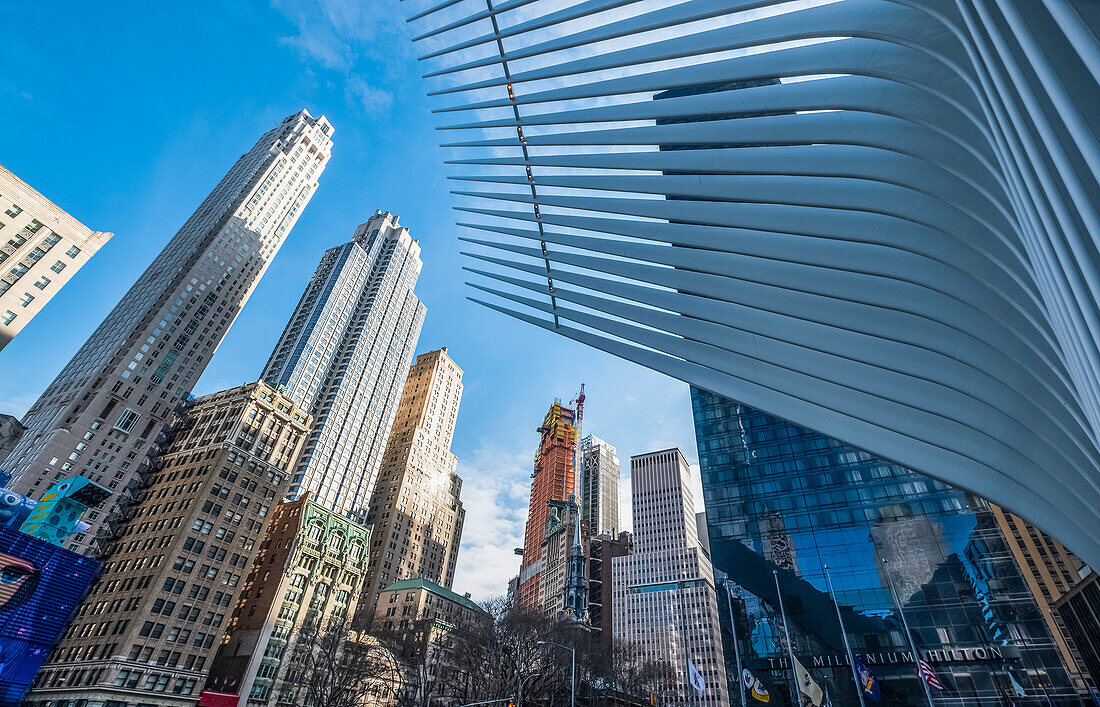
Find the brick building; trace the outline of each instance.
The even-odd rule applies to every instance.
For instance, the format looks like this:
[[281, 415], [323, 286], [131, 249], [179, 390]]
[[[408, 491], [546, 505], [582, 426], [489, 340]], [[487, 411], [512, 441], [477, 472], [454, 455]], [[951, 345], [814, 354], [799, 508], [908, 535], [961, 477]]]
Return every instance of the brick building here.
[[243, 582], [310, 426], [311, 418], [265, 383], [253, 383], [199, 398], [182, 415], [166, 451], [153, 461], [148, 481], [108, 549], [102, 571], [53, 654], [41, 670], [27, 703], [56, 706], [74, 700], [88, 707], [125, 707], [129, 705], [180, 706], [194, 704]]

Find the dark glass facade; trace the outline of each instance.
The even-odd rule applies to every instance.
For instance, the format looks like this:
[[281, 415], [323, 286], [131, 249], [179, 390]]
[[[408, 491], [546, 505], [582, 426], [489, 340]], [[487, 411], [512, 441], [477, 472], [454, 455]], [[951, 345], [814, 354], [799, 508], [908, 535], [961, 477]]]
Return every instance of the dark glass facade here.
[[[1094, 572], [1081, 581], [1058, 601], [1055, 609], [1062, 620], [1080, 653], [1082, 662], [1092, 676], [1100, 676], [1100, 577]], [[1094, 694], [1095, 704], [1100, 705], [1100, 694]]]
[[[795, 655], [838, 706], [858, 704], [838, 617], [825, 580], [828, 566], [850, 644], [881, 682], [881, 705], [928, 705], [887, 579], [892, 581], [919, 653], [931, 664], [945, 690], [932, 692], [935, 705], [1080, 705], [1046, 626], [990, 510], [984, 500], [811, 431], [767, 415], [720, 396], [693, 388], [691, 393], [711, 551], [715, 569], [728, 575], [734, 596], [732, 607], [719, 587], [728, 675], [737, 675], [729, 623], [733, 614], [741, 660], [772, 693], [771, 704], [790, 704], [791, 682], [777, 600], [776, 577], [781, 587]], [[741, 704], [731, 683], [731, 704]]]

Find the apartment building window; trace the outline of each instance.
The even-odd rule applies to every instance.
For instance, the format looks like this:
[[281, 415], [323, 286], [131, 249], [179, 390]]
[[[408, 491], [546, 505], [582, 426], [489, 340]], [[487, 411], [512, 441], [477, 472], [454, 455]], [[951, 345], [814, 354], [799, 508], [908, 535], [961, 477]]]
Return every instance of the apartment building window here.
[[66, 251], [66, 255], [71, 258], [75, 258], [81, 251], [79, 247], [73, 246]]
[[122, 687], [124, 686], [131, 689], [136, 688], [139, 681], [143, 674], [143, 671], [139, 671], [121, 670], [118, 674], [115, 681], [115, 686]]
[[22, 213], [22, 208], [14, 204], [4, 212], [10, 217], [15, 217]]
[[8, 310], [0, 317], [0, 321], [5, 325], [11, 324], [17, 316], [15, 312]]
[[43, 290], [50, 284], [51, 280], [45, 276], [41, 276], [34, 284], [35, 287], [41, 290]]
[[131, 432], [140, 416], [136, 411], [126, 408], [120, 416], [114, 427], [114, 428], [126, 433]]
[[61, 273], [65, 269], [66, 265], [63, 261], [57, 260], [53, 266], [51, 266], [51, 270], [57, 273]]
[[22, 307], [27, 307], [34, 300], [34, 296], [29, 293], [25, 293], [20, 297], [19, 301]]

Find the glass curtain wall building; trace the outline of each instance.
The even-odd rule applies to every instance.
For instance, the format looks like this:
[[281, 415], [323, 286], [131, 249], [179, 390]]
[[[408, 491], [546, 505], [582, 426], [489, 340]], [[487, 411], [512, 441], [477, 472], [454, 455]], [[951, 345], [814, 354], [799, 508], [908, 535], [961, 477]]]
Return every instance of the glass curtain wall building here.
[[838, 704], [858, 704], [837, 615], [825, 581], [828, 567], [852, 648], [879, 678], [883, 705], [928, 705], [889, 585], [891, 579], [920, 655], [931, 664], [945, 690], [932, 692], [935, 705], [1015, 705], [1079, 704], [1056, 646], [985, 500], [859, 450], [839, 441], [760, 412], [729, 399], [692, 387], [691, 393], [711, 551], [715, 568], [729, 575], [734, 594], [732, 610], [720, 588], [728, 677], [741, 674], [734, 664], [729, 627], [731, 612], [735, 617], [741, 660], [771, 691], [773, 703], [789, 704], [790, 678], [776, 593], [777, 571], [796, 657]]

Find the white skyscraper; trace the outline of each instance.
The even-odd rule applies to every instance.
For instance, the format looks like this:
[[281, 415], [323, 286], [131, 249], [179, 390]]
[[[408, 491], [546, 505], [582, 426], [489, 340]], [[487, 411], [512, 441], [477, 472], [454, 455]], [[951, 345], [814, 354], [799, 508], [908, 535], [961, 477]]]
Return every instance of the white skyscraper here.
[[359, 522], [363, 521], [424, 318], [425, 308], [413, 292], [422, 265], [419, 245], [390, 213], [378, 211], [368, 222], [357, 227], [352, 241], [326, 251], [261, 376], [273, 386], [285, 386], [286, 395], [314, 416], [314, 425], [287, 491], [292, 499], [308, 491], [314, 501]]
[[173, 409], [190, 391], [317, 187], [317, 179], [328, 163], [333, 129], [324, 116], [316, 119], [304, 110], [281, 121], [237, 161], [31, 408], [22, 422], [28, 429], [3, 466], [14, 475], [12, 488], [35, 499], [62, 475], [81, 474], [115, 491], [102, 508], [85, 515], [92, 527], [86, 534], [74, 536], [73, 550], [93, 548], [95, 538], [136, 486], [146, 455], [155, 450], [158, 432]]
[[588, 524], [590, 536], [605, 535], [615, 536], [619, 530], [619, 503], [620, 461], [615, 448], [603, 440], [593, 435], [588, 435], [581, 440], [582, 470], [582, 479], [581, 505], [583, 518]]
[[[646, 660], [670, 664], [680, 684], [671, 697], [674, 703], [690, 702], [715, 707], [728, 707], [729, 703], [712, 565], [700, 546], [691, 486], [691, 468], [679, 449], [670, 449], [631, 457], [634, 554], [612, 558], [613, 584], [612, 621], [614, 642], [632, 644]], [[703, 678], [706, 687], [697, 702], [694, 691], [689, 685], [689, 659]]]

